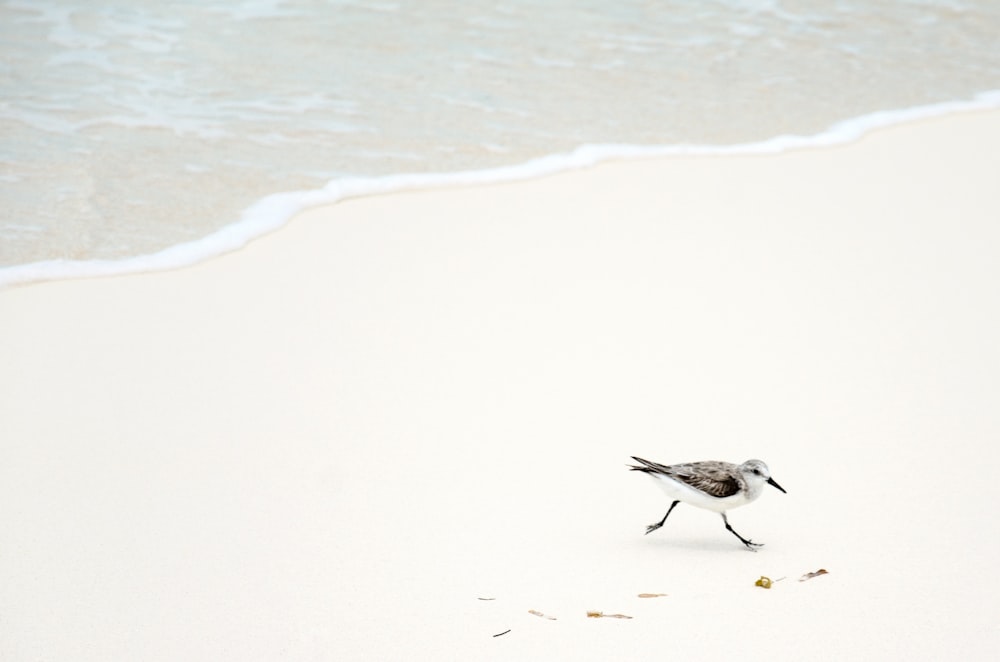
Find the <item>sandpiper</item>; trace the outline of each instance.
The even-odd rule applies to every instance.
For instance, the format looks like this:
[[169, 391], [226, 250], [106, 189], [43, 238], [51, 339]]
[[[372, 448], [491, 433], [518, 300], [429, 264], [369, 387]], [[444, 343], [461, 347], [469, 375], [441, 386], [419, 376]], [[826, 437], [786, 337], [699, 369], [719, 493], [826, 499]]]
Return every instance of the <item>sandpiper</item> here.
[[658, 485], [674, 500], [661, 521], [647, 526], [646, 534], [661, 528], [676, 505], [681, 502], [720, 513], [727, 529], [737, 537], [748, 549], [754, 551], [763, 543], [755, 543], [737, 533], [728, 522], [726, 510], [750, 503], [759, 497], [766, 482], [786, 494], [784, 489], [771, 478], [769, 469], [763, 461], [754, 459], [749, 460], [740, 465], [718, 461], [707, 461], [670, 465], [663, 465], [632, 456], [642, 466], [628, 465], [631, 470], [644, 472], [656, 479]]

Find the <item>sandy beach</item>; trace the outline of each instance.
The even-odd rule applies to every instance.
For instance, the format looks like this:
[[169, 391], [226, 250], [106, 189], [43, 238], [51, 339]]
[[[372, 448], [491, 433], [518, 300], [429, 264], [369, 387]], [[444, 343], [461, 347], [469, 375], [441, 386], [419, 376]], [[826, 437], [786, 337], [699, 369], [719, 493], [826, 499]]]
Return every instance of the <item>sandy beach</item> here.
[[[868, 659], [993, 659], [1000, 645], [997, 611], [1000, 483], [989, 474], [1000, 432], [1000, 111], [959, 114], [880, 130], [851, 145], [770, 155], [629, 160], [521, 183], [383, 195], [315, 209], [245, 249], [190, 268], [165, 273], [37, 284], [0, 290], [0, 660], [385, 660]], [[649, 478], [625, 470], [631, 454], [662, 462], [764, 459], [788, 495], [769, 488], [758, 502], [728, 514], [737, 531], [766, 545], [756, 554], [746, 551], [713, 513], [679, 505], [661, 531], [642, 535], [670, 504]], [[753, 585], [761, 575], [780, 580], [769, 591]], [[633, 617], [588, 619], [588, 610]]]

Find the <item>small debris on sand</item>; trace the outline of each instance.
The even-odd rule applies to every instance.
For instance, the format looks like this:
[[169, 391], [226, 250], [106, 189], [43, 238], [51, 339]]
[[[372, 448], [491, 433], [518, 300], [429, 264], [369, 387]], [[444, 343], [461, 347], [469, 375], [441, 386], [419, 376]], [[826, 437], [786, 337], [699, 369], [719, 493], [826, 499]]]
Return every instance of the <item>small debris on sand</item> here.
[[627, 615], [619, 614], [604, 614], [603, 612], [595, 611], [587, 611], [587, 618], [607, 618], [628, 619], [632, 619], [632, 617]]
[[528, 610], [528, 613], [540, 617], [550, 620], [558, 620], [554, 617], [545, 615], [541, 612], [534, 610]]
[[829, 574], [827, 570], [821, 568], [814, 572], [807, 573], [801, 577], [798, 581], [803, 582], [808, 580], [822, 575]]

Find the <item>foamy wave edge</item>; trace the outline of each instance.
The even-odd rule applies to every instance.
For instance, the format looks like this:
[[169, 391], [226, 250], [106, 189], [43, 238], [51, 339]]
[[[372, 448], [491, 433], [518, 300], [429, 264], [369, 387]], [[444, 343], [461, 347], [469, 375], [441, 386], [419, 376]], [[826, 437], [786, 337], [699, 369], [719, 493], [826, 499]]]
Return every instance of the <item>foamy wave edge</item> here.
[[0, 289], [37, 282], [122, 275], [170, 270], [187, 267], [239, 249], [256, 239], [281, 228], [295, 215], [309, 208], [333, 204], [351, 198], [417, 189], [429, 189], [491, 183], [515, 182], [592, 166], [608, 160], [673, 156], [774, 154], [793, 150], [841, 145], [855, 141], [874, 130], [924, 119], [962, 112], [1000, 108], [1000, 89], [979, 94], [970, 100], [945, 102], [897, 110], [881, 111], [839, 122], [820, 133], [812, 136], [782, 135], [759, 142], [720, 146], [706, 145], [651, 145], [601, 144], [583, 145], [569, 153], [550, 155], [516, 165], [490, 169], [449, 173], [402, 174], [371, 178], [344, 178], [331, 181], [321, 189], [271, 194], [243, 211], [239, 220], [200, 239], [175, 245], [155, 253], [114, 260], [50, 260], [0, 268]]

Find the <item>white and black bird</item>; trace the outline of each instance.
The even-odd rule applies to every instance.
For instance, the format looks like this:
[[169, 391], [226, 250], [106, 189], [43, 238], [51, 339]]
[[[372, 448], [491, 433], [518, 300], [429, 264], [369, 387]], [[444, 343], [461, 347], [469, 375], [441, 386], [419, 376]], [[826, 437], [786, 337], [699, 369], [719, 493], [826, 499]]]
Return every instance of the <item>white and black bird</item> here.
[[726, 511], [752, 502], [760, 496], [766, 483], [783, 492], [787, 493], [771, 476], [768, 466], [762, 460], [752, 459], [739, 465], [718, 461], [707, 461], [670, 465], [664, 465], [632, 456], [639, 465], [628, 465], [631, 470], [643, 472], [653, 477], [661, 488], [674, 500], [661, 521], [647, 526], [646, 534], [661, 528], [676, 505], [681, 502], [720, 513], [727, 529], [737, 537], [748, 549], [754, 551], [763, 543], [755, 543], [737, 533], [728, 522]]

